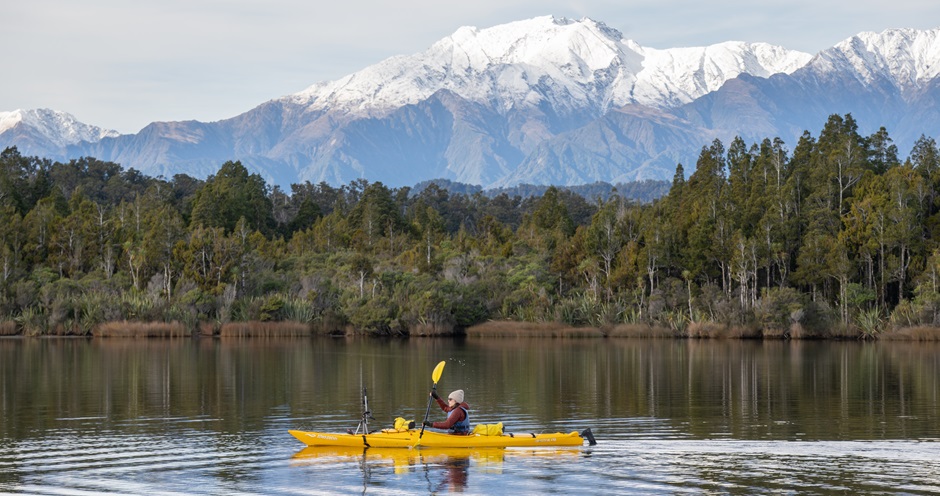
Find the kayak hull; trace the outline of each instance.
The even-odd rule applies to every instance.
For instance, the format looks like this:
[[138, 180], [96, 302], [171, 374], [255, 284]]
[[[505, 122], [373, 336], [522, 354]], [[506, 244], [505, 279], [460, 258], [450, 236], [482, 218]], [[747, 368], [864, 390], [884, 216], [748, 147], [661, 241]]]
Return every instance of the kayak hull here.
[[368, 434], [328, 433], [290, 430], [289, 433], [308, 446], [323, 446], [363, 448], [367, 447], [382, 448], [409, 448], [414, 445], [409, 431], [401, 432], [379, 432]]
[[288, 432], [307, 446], [322, 446], [370, 448], [491, 448], [554, 446], [581, 446], [586, 439], [576, 432], [565, 433], [523, 434], [507, 434], [491, 436], [477, 435], [457, 435], [426, 431], [422, 435], [420, 430], [396, 431], [384, 431], [367, 434], [349, 434], [291, 430]]

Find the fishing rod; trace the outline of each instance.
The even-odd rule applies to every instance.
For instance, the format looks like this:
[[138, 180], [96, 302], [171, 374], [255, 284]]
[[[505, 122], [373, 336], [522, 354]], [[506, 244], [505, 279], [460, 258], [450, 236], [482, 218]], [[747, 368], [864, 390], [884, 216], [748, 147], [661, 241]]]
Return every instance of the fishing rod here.
[[360, 422], [354, 434], [359, 434], [361, 429], [363, 434], [369, 434], [368, 423], [370, 419], [375, 420], [374, 416], [373, 416], [368, 404], [367, 389], [363, 384], [362, 375], [362, 371], [360, 368], [360, 382], [362, 394], [362, 413]]

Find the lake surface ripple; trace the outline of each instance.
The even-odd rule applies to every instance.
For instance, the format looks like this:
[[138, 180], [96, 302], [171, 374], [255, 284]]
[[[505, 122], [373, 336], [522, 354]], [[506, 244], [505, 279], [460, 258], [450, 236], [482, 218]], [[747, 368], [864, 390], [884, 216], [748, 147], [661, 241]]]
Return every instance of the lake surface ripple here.
[[[35, 494], [434, 494], [456, 492], [471, 494], [579, 494], [602, 493], [663, 494], [940, 494], [940, 348], [936, 345], [888, 343], [521, 339], [473, 340], [337, 340], [325, 339], [140, 340], [0, 339], [0, 492]], [[591, 427], [600, 443], [595, 447], [488, 450], [367, 450], [305, 449], [286, 430], [344, 431], [357, 425], [361, 411], [361, 388], [367, 388], [374, 429], [390, 426], [395, 417], [423, 419], [434, 364], [448, 360], [439, 385], [441, 393], [465, 389], [473, 423], [503, 422], [508, 432], [567, 432]], [[431, 411], [433, 420], [444, 419], [441, 411]]]

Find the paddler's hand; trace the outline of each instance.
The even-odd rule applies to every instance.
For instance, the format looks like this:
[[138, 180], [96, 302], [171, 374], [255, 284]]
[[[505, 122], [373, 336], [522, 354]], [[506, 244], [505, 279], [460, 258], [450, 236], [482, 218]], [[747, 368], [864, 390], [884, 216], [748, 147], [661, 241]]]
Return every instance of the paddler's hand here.
[[414, 429], [415, 427], [415, 421], [410, 421], [408, 425], [408, 429]]
[[432, 390], [430, 394], [435, 400], [439, 400], [440, 398], [440, 397], [436, 391], [437, 390]]
[[433, 422], [429, 421], [425, 421], [424, 420], [423, 425], [429, 427], [433, 427]]

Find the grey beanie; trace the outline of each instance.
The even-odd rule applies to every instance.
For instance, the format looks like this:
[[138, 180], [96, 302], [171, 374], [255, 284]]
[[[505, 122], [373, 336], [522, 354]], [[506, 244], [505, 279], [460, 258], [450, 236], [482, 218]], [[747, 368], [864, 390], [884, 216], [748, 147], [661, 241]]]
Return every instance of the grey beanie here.
[[464, 391], [462, 390], [456, 390], [449, 394], [448, 399], [452, 399], [456, 401], [458, 404], [463, 402], [464, 400]]

